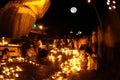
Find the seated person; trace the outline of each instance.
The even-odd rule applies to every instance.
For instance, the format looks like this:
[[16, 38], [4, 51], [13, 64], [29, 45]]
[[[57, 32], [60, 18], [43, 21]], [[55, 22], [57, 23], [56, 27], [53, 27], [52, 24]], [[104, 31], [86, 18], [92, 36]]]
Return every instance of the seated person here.
[[5, 59], [5, 60], [9, 58], [9, 54], [7, 53], [9, 53], [9, 49], [8, 48], [4, 48], [2, 52], [2, 54], [1, 59]]
[[32, 46], [27, 50], [26, 59], [33, 61], [36, 61], [37, 54], [34, 47]]

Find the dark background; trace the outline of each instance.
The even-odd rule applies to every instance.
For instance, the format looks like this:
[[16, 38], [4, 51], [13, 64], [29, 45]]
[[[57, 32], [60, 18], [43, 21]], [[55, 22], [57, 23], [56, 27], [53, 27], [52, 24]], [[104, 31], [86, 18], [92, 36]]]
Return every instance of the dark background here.
[[[52, 34], [59, 34], [57, 35], [70, 34], [68, 33], [72, 30], [75, 33], [77, 33], [79, 30], [83, 32], [83, 34], [90, 34], [92, 30], [96, 30], [99, 24], [98, 16], [99, 16], [101, 21], [102, 21], [103, 24], [105, 19], [106, 21], [106, 16], [108, 15], [110, 11], [108, 10], [108, 6], [106, 4], [107, 0], [92, 0], [92, 3], [90, 4], [87, 3], [87, 0], [51, 0], [51, 4], [50, 7], [42, 19], [38, 19], [36, 22], [37, 24], [41, 24], [48, 28], [48, 32]], [[73, 14], [70, 12], [70, 9], [72, 6], [77, 7], [78, 10], [77, 13]], [[5, 4], [10, 0], [0, 0], [0, 6], [1, 8], [5, 6]], [[119, 5], [118, 5], [120, 1], [118, 0], [116, 0], [116, 8], [117, 6], [116, 12], [117, 10], [119, 14]], [[93, 6], [94, 3], [95, 9]], [[98, 15], [95, 13], [98, 12]]]
[[[94, 0], [94, 6], [95, 4], [96, 10], [94, 9], [93, 4], [88, 4], [86, 0], [51, 0], [51, 5], [49, 9], [43, 18], [38, 21], [41, 22], [42, 22], [46, 24], [50, 30], [52, 32], [58, 34], [60, 33], [65, 34], [63, 33], [68, 34], [71, 30], [76, 33], [80, 30], [81, 31], [85, 34], [90, 34], [92, 30], [96, 30], [97, 26], [99, 25], [98, 16], [97, 17], [96, 13], [97, 10], [98, 14], [99, 12], [99, 15], [101, 18], [105, 16], [107, 12], [107, 9], [106, 2], [103, 1], [105, 0], [98, 0], [100, 1], [96, 0], [96, 1]], [[73, 14], [70, 12], [70, 8], [73, 6], [77, 7], [78, 10], [77, 13]]]

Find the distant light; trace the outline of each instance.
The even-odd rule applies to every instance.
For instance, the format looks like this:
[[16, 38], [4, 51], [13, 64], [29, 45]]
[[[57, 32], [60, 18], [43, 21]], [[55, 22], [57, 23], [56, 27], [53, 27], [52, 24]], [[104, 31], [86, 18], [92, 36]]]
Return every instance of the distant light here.
[[115, 8], [116, 10], [116, 6], [112, 6], [114, 10]]
[[82, 34], [82, 32], [80, 31], [78, 31], [78, 34]]
[[70, 9], [71, 13], [76, 13], [77, 12], [77, 8], [75, 7], [71, 7]]
[[88, 3], [91, 3], [91, 0], [88, 0]]
[[109, 7], [109, 11], [110, 10], [113, 8]]
[[6, 45], [9, 43], [7, 42], [3, 43]]
[[33, 27], [36, 28], [37, 26], [37, 24], [34, 24]]
[[41, 25], [38, 26], [39, 29], [43, 29], [43, 26]]
[[110, 5], [110, 2], [105, 3], [108, 5]]
[[113, 4], [116, 4], [115, 0], [114, 2], [113, 0]]
[[107, 0], [107, 2], [110, 2], [110, 0]]
[[73, 31], [70, 31], [70, 34], [73, 34]]
[[114, 0], [107, 0], [107, 2], [106, 2], [108, 6], [108, 9], [111, 10], [115, 10], [116, 8], [115, 4], [116, 6], [116, 1]]

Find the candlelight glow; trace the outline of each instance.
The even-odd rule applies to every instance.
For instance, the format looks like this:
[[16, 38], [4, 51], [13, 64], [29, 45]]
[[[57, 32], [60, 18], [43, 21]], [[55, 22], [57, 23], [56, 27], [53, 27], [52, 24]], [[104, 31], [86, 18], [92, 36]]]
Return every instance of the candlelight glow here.
[[43, 28], [43, 26], [42, 25], [37, 26], [40, 27], [38, 28], [42, 30]]
[[15, 77], [19, 77], [19, 76], [18, 72], [23, 71], [19, 66], [11, 67], [4, 66], [3, 68], [2, 66], [2, 74], [0, 74], [0, 79], [5, 80], [14, 80]]
[[[97, 70], [97, 61], [93, 61], [95, 60], [93, 58], [97, 56], [94, 54], [91, 56], [88, 54], [83, 54], [85, 53], [81, 51], [80, 53], [78, 50], [74, 50], [67, 48], [60, 48], [62, 49], [57, 50], [59, 49], [53, 49], [51, 50], [51, 54], [48, 55], [48, 59], [57, 66], [58, 65], [59, 66], [61, 70], [57, 72], [53, 75], [51, 77], [52, 79], [59, 80], [67, 80], [64, 76], [68, 77], [69, 76], [72, 74], [76, 73], [82, 70], [93, 70], [93, 69]], [[57, 62], [57, 65], [56, 64]]]

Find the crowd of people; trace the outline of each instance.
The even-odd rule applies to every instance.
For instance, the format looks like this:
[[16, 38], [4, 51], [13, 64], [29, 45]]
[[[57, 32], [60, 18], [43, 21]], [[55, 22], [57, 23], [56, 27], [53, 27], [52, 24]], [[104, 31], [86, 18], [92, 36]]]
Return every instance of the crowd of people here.
[[[20, 42], [21, 48], [20, 46], [21, 56], [26, 58], [27, 59], [35, 61], [39, 58], [43, 58], [47, 56], [47, 55], [50, 50], [51, 49], [56, 48], [60, 49], [61, 48], [65, 48], [74, 49], [81, 50], [81, 47], [85, 49], [84, 50], [90, 54], [95, 53], [97, 53], [97, 37], [95, 32], [93, 32], [91, 37], [86, 36], [85, 38], [85, 36], [81, 38], [57, 38], [52, 39], [52, 41], [50, 44], [49, 41], [45, 41], [47, 42], [45, 44], [44, 41], [42, 39], [32, 40], [28, 37], [25, 37], [25, 36], [21, 38], [21, 44]], [[2, 51], [2, 59], [7, 59], [9, 57], [8, 52], [9, 54], [9, 50], [10, 49], [6, 48]], [[51, 47], [50, 49], [50, 45], [52, 45]]]

